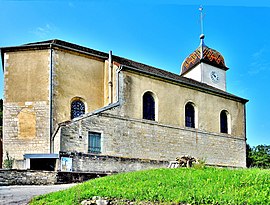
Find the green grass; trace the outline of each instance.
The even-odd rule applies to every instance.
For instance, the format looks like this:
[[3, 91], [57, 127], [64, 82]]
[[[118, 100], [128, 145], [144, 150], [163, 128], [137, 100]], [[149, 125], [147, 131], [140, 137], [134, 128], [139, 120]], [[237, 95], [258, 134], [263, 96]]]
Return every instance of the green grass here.
[[176, 203], [203, 204], [261, 204], [265, 205], [270, 204], [270, 170], [250, 169], [230, 169], [210, 168], [194, 169], [180, 168], [178, 169], [160, 169], [120, 174], [92, 180], [86, 182], [75, 186], [67, 190], [53, 193], [36, 197], [31, 203], [31, 205], [42, 204], [62, 204], [66, 205], [71, 204], [79, 204], [82, 200], [91, 198], [97, 196], [122, 199], [126, 199], [134, 201], [158, 201], [165, 202], [165, 204]]

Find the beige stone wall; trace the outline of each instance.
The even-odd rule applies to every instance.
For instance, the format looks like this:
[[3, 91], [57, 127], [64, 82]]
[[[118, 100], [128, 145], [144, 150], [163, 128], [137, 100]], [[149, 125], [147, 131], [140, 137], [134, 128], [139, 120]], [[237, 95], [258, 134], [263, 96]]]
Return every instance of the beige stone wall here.
[[61, 128], [61, 151], [74, 151], [88, 153], [88, 133], [92, 131], [101, 133], [101, 145], [102, 155], [158, 160], [175, 160], [175, 158], [184, 155], [191, 155], [206, 161], [207, 164], [212, 165], [239, 167], [246, 167], [245, 153], [246, 145], [245, 140], [226, 135], [218, 135], [215, 133], [206, 132], [193, 129], [186, 129], [176, 126], [167, 125], [151, 121], [127, 118], [112, 114], [116, 111], [114, 109], [98, 115], [93, 115], [88, 118], [75, 122]]
[[[61, 151], [75, 151], [86, 153], [88, 152], [88, 135], [90, 131], [101, 133], [101, 150], [102, 154], [116, 156], [160, 160], [173, 160], [177, 157], [183, 155], [188, 154], [196, 157], [205, 160], [207, 164], [223, 166], [246, 167], [246, 149], [244, 115], [244, 105], [238, 102], [177, 85], [172, 84], [156, 79], [149, 79], [144, 76], [124, 71], [120, 75], [120, 97], [119, 95], [120, 105], [107, 111], [103, 111], [98, 114], [94, 114], [84, 119], [72, 122], [66, 126], [60, 128]], [[158, 121], [142, 120], [142, 96], [145, 91], [152, 91], [155, 95], [156, 101], [158, 105]], [[184, 105], [191, 100], [196, 106], [198, 121], [196, 129], [184, 127]], [[232, 134], [224, 134], [219, 132], [219, 117], [220, 111], [226, 109], [231, 114]]]
[[102, 107], [104, 106], [104, 61], [94, 58], [87, 56], [60, 50], [54, 50], [54, 58], [53, 81], [54, 81], [53, 88], [53, 108], [54, 128], [56, 124], [65, 121], [70, 120], [71, 101], [74, 97], [78, 97], [83, 99], [85, 103], [86, 107], [86, 113]]
[[191, 102], [195, 104], [196, 115], [197, 123], [196, 127], [198, 130], [219, 133], [220, 131], [220, 112], [223, 110], [227, 110], [230, 115], [232, 128], [231, 133], [232, 135], [245, 139], [244, 106], [242, 103], [227, 99], [204, 92], [173, 84], [160, 80], [132, 73], [125, 71], [127, 72], [123, 72], [124, 82], [124, 95], [125, 103], [123, 104], [122, 113], [127, 117], [142, 119], [142, 96], [146, 91], [150, 91], [154, 93], [157, 106], [157, 122], [170, 125], [175, 125], [184, 128], [185, 126], [185, 105], [187, 102]]
[[7, 150], [10, 156], [18, 160], [23, 159], [23, 154], [28, 153], [49, 153], [49, 81], [50, 55], [49, 50], [36, 50], [34, 51], [25, 51], [9, 52], [5, 54], [5, 59], [4, 76], [5, 80], [4, 91], [4, 112], [3, 121], [4, 125], [3, 136], [3, 144], [4, 154], [3, 158], [5, 159]]
[[[52, 86], [53, 101], [52, 99], [53, 119], [52, 133], [56, 128], [58, 123], [65, 121], [70, 120], [71, 101], [75, 98], [82, 98], [86, 106], [86, 113], [97, 109], [109, 104], [108, 97], [108, 66], [104, 60], [89, 56], [56, 48], [54, 48], [51, 56], [50, 49], [21, 51], [9, 52], [5, 54], [5, 64], [4, 73], [5, 77], [4, 122], [5, 126], [4, 131], [4, 153], [8, 151], [10, 156], [19, 160], [23, 158], [23, 154], [28, 153], [50, 153], [50, 77], [53, 81]], [[116, 89], [115, 85], [116, 81], [115, 71], [118, 67], [114, 65], [111, 73], [112, 79], [112, 100], [116, 101]], [[57, 141], [58, 137], [55, 143], [61, 145]], [[49, 72], [52, 67], [52, 73]], [[57, 150], [60, 150], [58, 145]]]

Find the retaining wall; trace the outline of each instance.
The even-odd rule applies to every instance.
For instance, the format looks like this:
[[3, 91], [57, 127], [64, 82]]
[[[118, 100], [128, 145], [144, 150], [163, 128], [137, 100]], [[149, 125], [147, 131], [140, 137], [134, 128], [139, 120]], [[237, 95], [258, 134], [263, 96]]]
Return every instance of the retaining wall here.
[[53, 184], [57, 183], [57, 172], [44, 171], [24, 170], [17, 170], [11, 169], [9, 170], [0, 170], [0, 186], [13, 185], [40, 185]]
[[113, 156], [88, 154], [73, 152], [60, 152], [58, 157], [68, 157], [72, 158], [72, 172], [83, 172], [106, 173], [113, 173], [128, 172], [142, 170], [158, 168], [164, 168], [169, 165], [169, 161], [154, 160], [131, 158]]

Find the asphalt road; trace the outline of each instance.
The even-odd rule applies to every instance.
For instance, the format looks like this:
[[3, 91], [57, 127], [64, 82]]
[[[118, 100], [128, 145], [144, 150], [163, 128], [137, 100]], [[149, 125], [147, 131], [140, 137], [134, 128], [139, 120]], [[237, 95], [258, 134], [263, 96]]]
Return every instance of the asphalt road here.
[[37, 186], [37, 185], [13, 186], [0, 186], [0, 205], [24, 205], [28, 204], [31, 199], [35, 196], [48, 193], [53, 192], [64, 189], [66, 189], [72, 186], [77, 185], [75, 184], [63, 184], [59, 185], [43, 185]]

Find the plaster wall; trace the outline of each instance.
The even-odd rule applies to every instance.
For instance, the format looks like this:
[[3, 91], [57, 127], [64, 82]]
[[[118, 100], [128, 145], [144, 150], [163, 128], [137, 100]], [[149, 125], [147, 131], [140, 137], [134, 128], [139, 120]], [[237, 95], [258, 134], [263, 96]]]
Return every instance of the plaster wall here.
[[76, 98], [80, 98], [84, 101], [86, 108], [85, 112], [87, 113], [104, 106], [104, 75], [105, 63], [99, 59], [84, 55], [79, 55], [81, 54], [61, 50], [57, 49], [58, 50], [54, 50], [53, 59], [54, 57], [53, 80], [53, 110], [54, 128], [56, 124], [64, 121], [71, 120], [70, 115], [71, 105], [72, 99]]
[[174, 125], [185, 129], [185, 106], [187, 102], [191, 102], [195, 104], [196, 120], [196, 128], [199, 130], [209, 132], [220, 133], [220, 112], [223, 110], [227, 110], [230, 115], [231, 122], [228, 123], [231, 125], [231, 135], [245, 140], [245, 106], [240, 102], [228, 99], [201, 91], [166, 82], [162, 80], [152, 78], [125, 71], [127, 72], [123, 72], [124, 83], [123, 96], [124, 102], [122, 108], [123, 115], [131, 118], [142, 119], [142, 99], [143, 95], [146, 91], [150, 91], [154, 93], [156, 105], [157, 117], [156, 121], [163, 124]]
[[202, 82], [202, 71], [201, 64], [199, 64], [191, 70], [185, 74], [184, 73], [184, 77], [190, 78], [195, 80], [199, 82]]
[[[205, 63], [201, 63], [202, 69], [203, 70], [202, 75], [202, 82], [206, 83], [207, 84], [222, 90], [226, 91], [226, 71], [216, 67], [210, 65]], [[210, 75], [212, 71], [214, 71], [218, 74], [219, 78], [219, 81], [217, 82], [213, 82], [211, 79]]]
[[[242, 103], [185, 87], [159, 80], [145, 77], [145, 76], [123, 71], [120, 76], [120, 105], [109, 110], [97, 113], [90, 113], [87, 117], [69, 123], [60, 129], [61, 133], [60, 138], [62, 151], [76, 151], [84, 153], [88, 153], [88, 136], [89, 132], [97, 132], [101, 133], [101, 151], [103, 155], [158, 160], [172, 160], [182, 155], [188, 154], [205, 160], [207, 164], [225, 166], [242, 167], [246, 167], [246, 147], [244, 117], [244, 106]], [[150, 90], [155, 94], [155, 98], [158, 105], [158, 121], [153, 121], [142, 119], [142, 99], [143, 93]], [[184, 107], [185, 103], [191, 101], [196, 105], [196, 109], [198, 113], [198, 129], [184, 127]], [[222, 109], [226, 109], [230, 113], [232, 121], [232, 134], [224, 134], [219, 132], [219, 114]]]
[[48, 101], [49, 97], [49, 60], [49, 50], [35, 50], [33, 51], [24, 51], [10, 52], [5, 54], [5, 66], [4, 70], [5, 84], [5, 103], [14, 102], [25, 102], [44, 101]]
[[[184, 74], [184, 77], [190, 78], [195, 80], [199, 82], [205, 83], [221, 90], [226, 91], [226, 71], [216, 67], [210, 65], [202, 62], [199, 64], [191, 70], [188, 73]], [[212, 71], [214, 71], [218, 74], [219, 78], [219, 81], [217, 82], [213, 82], [211, 79], [210, 75]]]
[[117, 71], [116, 71], [119, 67], [113, 63], [112, 64], [112, 69], [109, 69], [109, 63], [107, 59], [104, 64], [104, 106], [108, 105], [117, 101]]
[[4, 127], [3, 134], [3, 146], [4, 154], [3, 158], [6, 159], [6, 152], [8, 152], [10, 157], [20, 160], [23, 159], [23, 154], [28, 153], [49, 153], [49, 82], [50, 54], [49, 50], [36, 50], [34, 51], [21, 51], [5, 53], [4, 78], [4, 94], [3, 123]]

